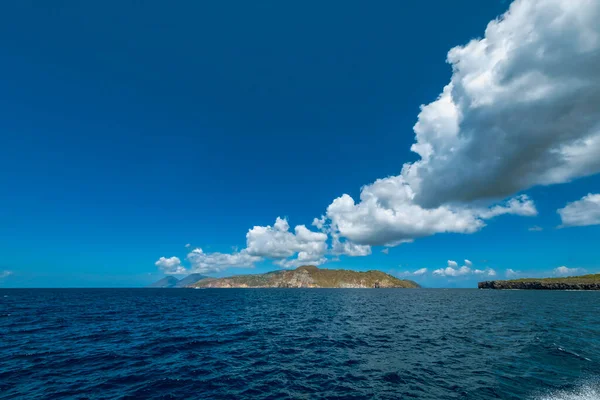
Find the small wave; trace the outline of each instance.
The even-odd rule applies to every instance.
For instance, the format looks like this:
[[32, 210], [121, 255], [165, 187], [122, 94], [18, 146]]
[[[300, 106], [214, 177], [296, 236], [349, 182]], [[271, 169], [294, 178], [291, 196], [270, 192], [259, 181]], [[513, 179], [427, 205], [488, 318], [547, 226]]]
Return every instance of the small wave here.
[[567, 350], [562, 347], [558, 346], [555, 343], [554, 346], [556, 346], [557, 350], [584, 360], [588, 361], [592, 361], [592, 360], [577, 353], [573, 351]]

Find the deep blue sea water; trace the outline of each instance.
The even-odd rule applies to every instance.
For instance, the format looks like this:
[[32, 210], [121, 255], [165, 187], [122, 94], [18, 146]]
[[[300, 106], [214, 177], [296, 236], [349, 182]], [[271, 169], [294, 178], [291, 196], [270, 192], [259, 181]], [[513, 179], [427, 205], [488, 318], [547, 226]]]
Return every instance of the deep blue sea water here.
[[202, 290], [180, 289], [25, 289], [0, 291], [0, 399], [117, 399], [262, 399], [311, 398], [455, 399], [600, 399], [600, 292], [498, 291], [422, 289], [212, 289]]

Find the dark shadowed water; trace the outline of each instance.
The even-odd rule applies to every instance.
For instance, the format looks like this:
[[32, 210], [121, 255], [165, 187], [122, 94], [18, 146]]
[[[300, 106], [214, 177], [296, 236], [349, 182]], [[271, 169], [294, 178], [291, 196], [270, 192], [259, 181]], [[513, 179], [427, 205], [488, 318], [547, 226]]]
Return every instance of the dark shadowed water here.
[[332, 289], [65, 289], [61, 290], [0, 290], [0, 399], [126, 398], [227, 399], [281, 398], [482, 399], [599, 399], [600, 391], [600, 292], [484, 291], [472, 290]]

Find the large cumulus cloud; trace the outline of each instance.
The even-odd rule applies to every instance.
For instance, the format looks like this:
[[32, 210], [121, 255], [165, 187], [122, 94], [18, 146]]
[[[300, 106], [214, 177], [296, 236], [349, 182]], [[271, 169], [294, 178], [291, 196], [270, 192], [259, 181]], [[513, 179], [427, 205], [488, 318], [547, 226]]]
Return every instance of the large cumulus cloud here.
[[470, 207], [458, 204], [443, 205], [433, 208], [424, 208], [414, 202], [414, 191], [401, 175], [382, 179], [362, 188], [358, 204], [352, 197], [346, 194], [334, 200], [327, 209], [326, 216], [331, 222], [332, 230], [355, 243], [363, 245], [386, 245], [391, 246], [418, 238], [439, 233], [474, 233], [485, 226], [485, 220], [504, 214], [513, 214], [525, 216], [532, 216], [538, 214], [533, 201], [524, 195], [511, 199], [504, 204], [490, 208]]
[[359, 244], [394, 244], [442, 232], [473, 233], [485, 226], [485, 220], [503, 214], [536, 215], [535, 205], [528, 197], [519, 196], [500, 206], [494, 206], [498, 201], [534, 186], [561, 183], [600, 171], [600, 47], [600, 2], [593, 0], [516, 0], [503, 16], [489, 23], [484, 36], [449, 51], [447, 61], [452, 65], [452, 78], [435, 102], [422, 106], [414, 129], [416, 141], [411, 149], [421, 157], [417, 162], [404, 164], [400, 175], [380, 179], [362, 188], [359, 201], [346, 194], [334, 200], [328, 208], [326, 215], [340, 234]]
[[533, 186], [561, 183], [600, 171], [600, 67], [600, 3], [596, 0], [516, 0], [500, 19], [490, 22], [483, 38], [452, 49], [447, 55], [453, 71], [451, 81], [436, 101], [423, 107], [414, 128], [417, 140], [411, 149], [421, 156], [421, 160], [405, 166], [402, 174], [415, 191], [415, 201], [424, 206], [432, 207], [449, 202], [502, 198]]

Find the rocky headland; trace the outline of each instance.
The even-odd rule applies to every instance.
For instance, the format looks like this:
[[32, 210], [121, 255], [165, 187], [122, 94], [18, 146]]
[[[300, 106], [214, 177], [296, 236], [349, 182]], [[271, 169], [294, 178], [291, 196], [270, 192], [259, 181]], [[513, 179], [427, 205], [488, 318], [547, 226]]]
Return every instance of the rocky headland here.
[[555, 278], [542, 278], [538, 279], [532, 278], [528, 278], [512, 280], [503, 280], [479, 282], [478, 289], [495, 289], [514, 290], [518, 289], [525, 290], [600, 290], [600, 274], [593, 274], [587, 275], [569, 277]]

